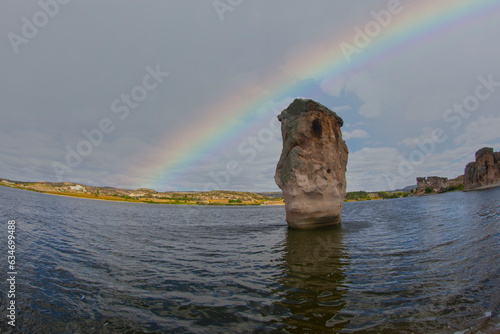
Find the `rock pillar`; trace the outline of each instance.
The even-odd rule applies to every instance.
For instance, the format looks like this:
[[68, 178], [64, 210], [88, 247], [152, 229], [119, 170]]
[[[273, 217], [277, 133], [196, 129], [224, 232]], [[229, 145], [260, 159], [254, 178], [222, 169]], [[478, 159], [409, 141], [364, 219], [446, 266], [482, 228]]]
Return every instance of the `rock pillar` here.
[[276, 184], [282, 189], [285, 201], [286, 221], [291, 228], [311, 228], [339, 224], [341, 220], [342, 209], [346, 193], [346, 179], [345, 175], [348, 156], [348, 150], [341, 133], [342, 119], [326, 107], [312, 100], [307, 99], [297, 99], [277, 117], [280, 121], [283, 141], [283, 149], [277, 167], [275, 177]]

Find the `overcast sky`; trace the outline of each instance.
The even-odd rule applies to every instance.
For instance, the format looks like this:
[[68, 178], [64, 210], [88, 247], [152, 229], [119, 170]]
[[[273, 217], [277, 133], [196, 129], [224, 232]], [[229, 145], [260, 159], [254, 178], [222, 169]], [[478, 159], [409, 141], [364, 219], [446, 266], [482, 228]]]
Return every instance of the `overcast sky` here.
[[[311, 98], [337, 112], [344, 120], [343, 135], [349, 150], [347, 190], [387, 190], [414, 184], [417, 176], [437, 175], [451, 178], [462, 174], [467, 162], [473, 161], [475, 151], [486, 145], [500, 151], [500, 5], [497, 0], [444, 1], [399, 1], [265, 0], [151, 0], [147, 1], [115, 0], [48, 0], [32, 1], [2, 0], [0, 6], [0, 177], [17, 180], [74, 182], [128, 188], [149, 187], [158, 190], [201, 190], [215, 188], [248, 191], [275, 191], [274, 174], [282, 143], [275, 116], [297, 97]], [[360, 38], [359, 31], [371, 34]]]

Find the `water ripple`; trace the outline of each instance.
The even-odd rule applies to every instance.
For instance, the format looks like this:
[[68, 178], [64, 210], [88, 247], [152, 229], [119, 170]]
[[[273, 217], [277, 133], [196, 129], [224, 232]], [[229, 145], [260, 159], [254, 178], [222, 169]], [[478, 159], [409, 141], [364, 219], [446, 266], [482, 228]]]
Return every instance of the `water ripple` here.
[[[24, 333], [288, 333], [375, 332], [421, 333], [488, 332], [500, 325], [500, 188], [480, 192], [452, 193], [425, 197], [351, 203], [345, 203], [342, 225], [328, 230], [296, 231], [286, 229], [283, 207], [205, 207], [165, 206], [95, 201], [59, 197], [0, 188], [1, 216], [17, 220], [18, 240], [19, 280], [17, 301], [19, 306], [18, 328]], [[2, 298], [0, 310], [5, 313], [6, 303]], [[5, 249], [5, 238], [0, 241], [0, 248]], [[2, 322], [0, 330], [8, 330]]]

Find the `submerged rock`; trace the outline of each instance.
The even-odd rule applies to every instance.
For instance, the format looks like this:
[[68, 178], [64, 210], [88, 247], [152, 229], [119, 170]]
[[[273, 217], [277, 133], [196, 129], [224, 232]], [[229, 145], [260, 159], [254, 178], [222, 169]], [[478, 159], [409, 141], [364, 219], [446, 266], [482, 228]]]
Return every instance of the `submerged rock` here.
[[464, 191], [466, 191], [488, 187], [500, 186], [500, 152], [494, 152], [493, 148], [484, 147], [475, 153], [475, 162], [468, 163], [464, 172]]
[[280, 121], [283, 140], [283, 149], [276, 169], [275, 182], [282, 189], [285, 202], [286, 219], [289, 226], [293, 228], [309, 228], [332, 225], [340, 223], [343, 204], [346, 193], [346, 180], [345, 175], [348, 156], [348, 149], [342, 137], [340, 129], [344, 121], [332, 111], [317, 102], [307, 99], [297, 99], [277, 117]]

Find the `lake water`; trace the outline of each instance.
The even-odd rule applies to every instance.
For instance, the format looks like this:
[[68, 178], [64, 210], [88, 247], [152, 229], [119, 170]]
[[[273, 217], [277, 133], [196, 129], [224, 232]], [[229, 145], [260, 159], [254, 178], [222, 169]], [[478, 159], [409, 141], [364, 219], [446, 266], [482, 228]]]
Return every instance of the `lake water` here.
[[[0, 258], [4, 277], [7, 271], [7, 221], [16, 220], [16, 260], [18, 276], [16, 282], [16, 330], [22, 333], [341, 333], [363, 332], [384, 333], [488, 333], [500, 327], [500, 188], [468, 193], [457, 192], [425, 197], [345, 203], [342, 226], [326, 230], [300, 231], [287, 229], [283, 207], [216, 207], [160, 205], [98, 201], [54, 196], [0, 187]], [[0, 285], [1, 333], [16, 332], [6, 323], [8, 283], [3, 278]]]

